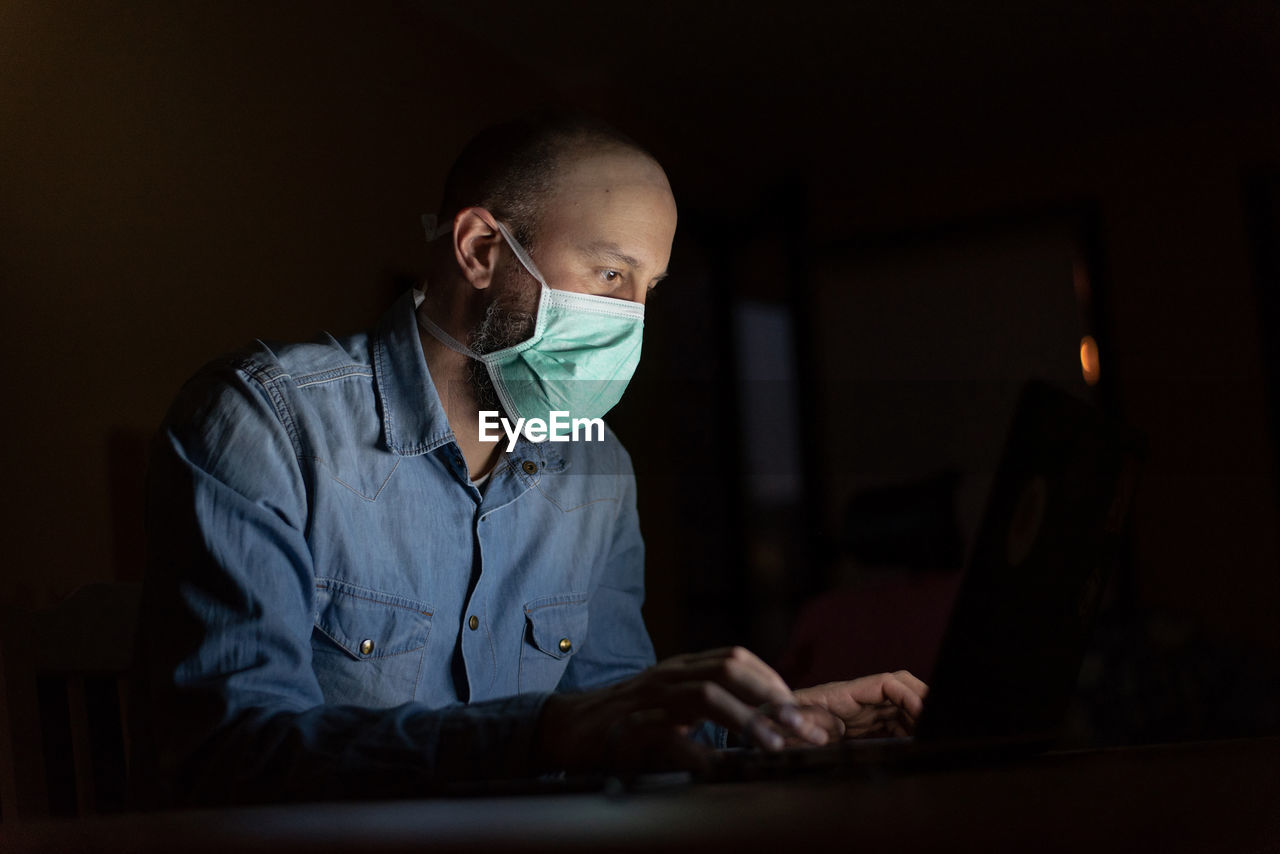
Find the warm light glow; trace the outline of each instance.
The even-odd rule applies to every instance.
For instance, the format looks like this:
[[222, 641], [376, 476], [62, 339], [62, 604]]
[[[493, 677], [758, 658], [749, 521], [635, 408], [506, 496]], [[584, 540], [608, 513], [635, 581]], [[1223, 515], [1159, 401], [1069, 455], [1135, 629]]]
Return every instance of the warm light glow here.
[[1088, 310], [1091, 298], [1091, 288], [1087, 268], [1081, 259], [1076, 258], [1072, 264], [1073, 288], [1077, 301], [1082, 310]]
[[1080, 350], [1080, 359], [1084, 381], [1091, 386], [1098, 382], [1100, 374], [1099, 356], [1097, 344], [1094, 338], [1088, 334], [1081, 339]]

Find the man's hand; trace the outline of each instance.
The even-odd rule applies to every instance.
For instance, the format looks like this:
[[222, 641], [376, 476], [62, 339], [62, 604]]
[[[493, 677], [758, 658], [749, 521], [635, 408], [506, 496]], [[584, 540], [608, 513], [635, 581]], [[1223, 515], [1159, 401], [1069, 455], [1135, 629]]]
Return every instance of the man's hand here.
[[[630, 679], [604, 689], [576, 694], [551, 695], [543, 706], [535, 747], [539, 766], [550, 769], [587, 770], [604, 768], [641, 770], [678, 767], [697, 770], [705, 768], [710, 751], [687, 737], [692, 726], [705, 719], [718, 723], [767, 750], [779, 750], [789, 741], [806, 744], [824, 744], [830, 729], [829, 715], [817, 708], [802, 714], [796, 707], [800, 703], [779, 675], [756, 656], [739, 646], [671, 658]], [[815, 698], [803, 702], [818, 706]]]
[[927, 685], [907, 670], [862, 677], [854, 680], [828, 683], [796, 691], [795, 696], [806, 715], [816, 709], [830, 713], [826, 720], [831, 724], [827, 731], [832, 739], [883, 736], [903, 736], [911, 734], [923, 709], [923, 701], [928, 691]]

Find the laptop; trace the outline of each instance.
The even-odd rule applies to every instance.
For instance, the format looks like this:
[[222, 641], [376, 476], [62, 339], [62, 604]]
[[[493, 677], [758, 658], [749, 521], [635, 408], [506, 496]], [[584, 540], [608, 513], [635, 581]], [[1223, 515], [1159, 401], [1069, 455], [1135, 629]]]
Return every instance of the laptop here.
[[820, 748], [798, 748], [772, 752], [744, 748], [719, 751], [709, 778], [718, 780], [751, 779], [865, 763], [971, 761], [1031, 754], [1054, 746], [1073, 694], [1099, 605], [1123, 546], [1122, 541], [1144, 452], [1139, 434], [1108, 419], [1098, 408], [1047, 383], [1032, 380], [1022, 388], [983, 517], [935, 664], [925, 708], [911, 738], [850, 740]]

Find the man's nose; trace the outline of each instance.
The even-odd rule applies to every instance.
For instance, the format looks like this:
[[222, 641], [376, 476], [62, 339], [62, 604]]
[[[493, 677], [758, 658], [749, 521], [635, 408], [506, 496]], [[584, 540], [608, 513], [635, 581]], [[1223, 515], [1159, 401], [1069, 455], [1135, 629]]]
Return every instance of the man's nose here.
[[644, 305], [650, 289], [643, 283], [634, 284], [625, 298], [631, 301]]

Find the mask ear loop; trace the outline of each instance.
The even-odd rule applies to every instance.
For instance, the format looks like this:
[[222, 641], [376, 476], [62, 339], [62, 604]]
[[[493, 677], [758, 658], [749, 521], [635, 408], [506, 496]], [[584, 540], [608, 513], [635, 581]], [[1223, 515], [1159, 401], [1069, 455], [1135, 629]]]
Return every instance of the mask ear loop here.
[[[419, 327], [453, 351], [470, 358], [479, 360], [481, 356], [452, 337], [441, 327], [429, 318], [425, 317], [418, 311], [425, 297], [424, 291], [415, 290], [415, 314]], [[432, 242], [452, 232], [453, 222], [439, 224], [437, 214], [422, 214], [421, 219], [427, 241]]]
[[494, 219], [499, 231], [507, 242], [513, 253], [531, 276], [545, 288], [550, 289], [545, 279], [534, 263], [530, 255], [509, 230], [500, 220]]
[[[545, 313], [542, 309], [542, 305], [551, 289], [525, 249], [502, 222], [494, 218], [498, 230], [520, 262], [534, 279], [542, 286], [543, 294], [539, 304], [538, 319], [540, 323]], [[483, 357], [451, 336], [441, 327], [429, 318], [425, 317], [419, 312], [415, 312], [418, 324], [423, 330], [434, 337], [448, 348], [460, 354], [485, 363]], [[423, 214], [421, 218], [425, 233], [429, 242], [452, 232], [452, 223], [438, 225], [438, 217], [433, 214]], [[423, 299], [415, 297], [416, 307], [421, 305]]]
[[441, 327], [429, 318], [418, 312], [416, 316], [417, 322], [421, 329], [434, 337], [447, 348], [459, 354], [478, 361], [484, 361], [480, 355], [451, 336]]
[[[527, 251], [514, 236], [505, 224], [495, 218], [495, 223], [499, 231], [508, 244], [513, 253], [533, 278], [545, 287], [550, 287]], [[453, 222], [440, 223], [437, 214], [422, 214], [421, 219], [427, 241], [432, 242], [452, 232], [453, 228]]]

